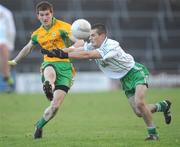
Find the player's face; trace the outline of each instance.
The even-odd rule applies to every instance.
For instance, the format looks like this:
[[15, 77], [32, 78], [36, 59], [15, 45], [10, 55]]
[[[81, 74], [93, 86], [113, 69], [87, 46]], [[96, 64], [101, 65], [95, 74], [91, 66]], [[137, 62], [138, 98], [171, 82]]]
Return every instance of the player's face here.
[[91, 30], [90, 34], [90, 38], [89, 38], [91, 43], [93, 47], [98, 48], [100, 47], [104, 40], [104, 34], [98, 34], [96, 29], [92, 30]]
[[44, 27], [49, 27], [52, 23], [53, 14], [50, 10], [47, 10], [43, 11], [39, 11], [38, 15], [37, 16], [39, 20]]

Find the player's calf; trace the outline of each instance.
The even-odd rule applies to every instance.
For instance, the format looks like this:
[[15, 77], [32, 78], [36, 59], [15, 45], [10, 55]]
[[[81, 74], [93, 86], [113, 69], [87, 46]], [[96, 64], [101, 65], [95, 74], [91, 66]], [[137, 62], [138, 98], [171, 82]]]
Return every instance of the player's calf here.
[[51, 106], [49, 106], [45, 111], [43, 116], [46, 121], [48, 121], [54, 117], [58, 110], [58, 108]]

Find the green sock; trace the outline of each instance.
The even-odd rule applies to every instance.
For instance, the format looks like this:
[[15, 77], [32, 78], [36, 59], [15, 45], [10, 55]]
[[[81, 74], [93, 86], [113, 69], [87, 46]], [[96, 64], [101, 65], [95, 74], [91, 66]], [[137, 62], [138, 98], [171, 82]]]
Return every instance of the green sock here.
[[36, 123], [36, 127], [39, 128], [43, 128], [48, 121], [46, 121], [43, 117]]
[[148, 134], [151, 135], [158, 135], [157, 131], [155, 127], [149, 127], [148, 129], [147, 127]]
[[159, 112], [164, 112], [166, 110], [167, 106], [166, 102], [164, 101], [160, 102], [159, 102], [155, 104], [156, 106], [156, 111]]

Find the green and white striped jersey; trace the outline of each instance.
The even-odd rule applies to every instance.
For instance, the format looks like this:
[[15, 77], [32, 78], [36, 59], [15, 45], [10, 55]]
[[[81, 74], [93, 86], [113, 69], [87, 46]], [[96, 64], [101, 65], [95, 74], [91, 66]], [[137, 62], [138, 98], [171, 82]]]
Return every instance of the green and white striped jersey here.
[[[100, 47], [96, 49], [99, 53], [103, 57], [99, 59], [95, 59], [96, 62], [100, 69], [110, 78], [116, 79], [120, 79], [125, 76], [128, 72], [129, 71], [134, 67], [135, 63], [134, 58], [129, 54], [125, 53], [125, 51], [120, 47], [119, 42], [116, 41], [111, 39], [106, 38]], [[92, 43], [87, 43], [84, 45], [84, 49], [87, 50], [91, 50], [95, 49], [91, 44]]]

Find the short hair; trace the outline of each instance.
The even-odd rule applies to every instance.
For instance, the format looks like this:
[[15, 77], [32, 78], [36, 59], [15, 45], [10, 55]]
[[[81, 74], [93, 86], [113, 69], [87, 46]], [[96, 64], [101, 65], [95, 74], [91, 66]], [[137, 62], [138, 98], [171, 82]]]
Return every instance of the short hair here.
[[101, 34], [105, 34], [106, 35], [107, 34], [107, 30], [105, 25], [100, 23], [96, 23], [98, 24], [94, 24], [91, 29], [94, 30], [92, 29], [96, 29], [98, 34], [100, 35]]
[[53, 5], [47, 1], [43, 1], [39, 2], [36, 6], [36, 12], [38, 15], [39, 11], [51, 10], [49, 11], [52, 12], [53, 12]]

